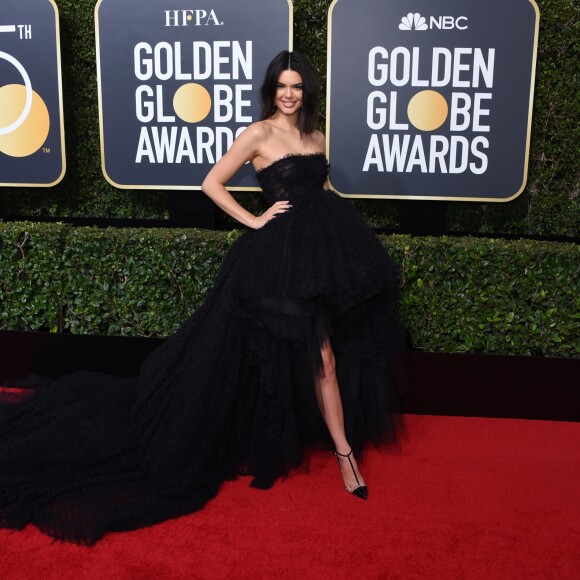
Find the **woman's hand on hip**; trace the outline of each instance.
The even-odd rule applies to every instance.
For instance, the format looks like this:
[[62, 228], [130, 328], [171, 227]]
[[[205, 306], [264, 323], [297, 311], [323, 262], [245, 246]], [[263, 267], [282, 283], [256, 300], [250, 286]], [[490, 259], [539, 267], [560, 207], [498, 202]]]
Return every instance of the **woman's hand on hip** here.
[[269, 221], [273, 219], [277, 216], [284, 213], [288, 212], [291, 207], [292, 207], [289, 201], [279, 201], [274, 203], [271, 207], [260, 216], [256, 216], [253, 222], [250, 227], [254, 229], [259, 229], [265, 226]]

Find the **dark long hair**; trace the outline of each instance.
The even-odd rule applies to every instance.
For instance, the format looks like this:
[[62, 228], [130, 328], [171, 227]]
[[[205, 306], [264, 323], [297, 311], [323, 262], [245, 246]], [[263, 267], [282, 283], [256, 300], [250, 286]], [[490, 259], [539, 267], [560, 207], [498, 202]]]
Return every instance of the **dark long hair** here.
[[294, 70], [302, 76], [303, 106], [300, 111], [298, 121], [298, 127], [301, 134], [311, 134], [317, 127], [319, 95], [320, 90], [318, 76], [315, 70], [305, 56], [298, 52], [282, 51], [272, 60], [267, 69], [261, 89], [262, 107], [260, 120], [264, 120], [273, 116], [275, 112], [275, 95], [280, 75], [286, 70]]

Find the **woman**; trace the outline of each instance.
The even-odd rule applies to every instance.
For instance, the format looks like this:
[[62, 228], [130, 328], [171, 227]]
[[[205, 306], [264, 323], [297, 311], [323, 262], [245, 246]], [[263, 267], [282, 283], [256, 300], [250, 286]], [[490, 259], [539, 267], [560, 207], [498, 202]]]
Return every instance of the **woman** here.
[[[389, 414], [393, 407], [388, 381], [388, 358], [398, 347], [396, 316], [396, 271], [379, 241], [346, 202], [325, 188], [327, 170], [323, 137], [315, 128], [318, 84], [313, 70], [302, 54], [282, 52], [270, 63], [262, 90], [264, 108], [261, 121], [247, 128], [207, 176], [202, 189], [223, 209], [250, 229], [237, 240], [222, 265], [214, 286], [203, 306], [145, 361], [138, 376], [128, 380], [92, 373], [79, 373], [36, 388], [22, 404], [0, 404], [0, 526], [19, 529], [31, 522], [54, 538], [93, 545], [105, 532], [134, 529], [199, 509], [218, 491], [222, 482], [241, 473], [253, 476], [252, 486], [266, 489], [291, 467], [300, 464], [305, 444], [334, 445], [346, 490], [366, 500], [367, 488], [353, 455], [368, 440], [379, 440], [392, 432]], [[223, 186], [247, 160], [255, 166], [269, 209], [255, 217], [235, 202]]]
[[[284, 188], [285, 172], [291, 171], [294, 164], [324, 166], [325, 146], [324, 136], [316, 128], [318, 101], [318, 80], [311, 66], [302, 54], [283, 51], [270, 63], [262, 88], [263, 107], [261, 121], [250, 126], [236, 141], [228, 152], [209, 173], [202, 186], [202, 190], [223, 210], [246, 226], [255, 229], [263, 228], [273, 219], [291, 210], [292, 187]], [[320, 410], [333, 441], [344, 481], [345, 489], [363, 499], [367, 499], [367, 488], [361, 475], [345, 433], [342, 404], [335, 368], [335, 358], [329, 337], [323, 334], [319, 338], [322, 364], [317, 374], [315, 384], [316, 395]], [[256, 217], [241, 207], [227, 191], [224, 186], [248, 160], [260, 174], [267, 170], [272, 171], [276, 198], [288, 198], [276, 200], [263, 215]], [[295, 225], [287, 220], [278, 226], [282, 230], [300, 229], [309, 226], [299, 224]], [[286, 167], [281, 171], [275, 171], [279, 167]], [[297, 155], [306, 157], [296, 160]], [[326, 182], [323, 189], [329, 190]], [[262, 181], [268, 181], [267, 176]]]

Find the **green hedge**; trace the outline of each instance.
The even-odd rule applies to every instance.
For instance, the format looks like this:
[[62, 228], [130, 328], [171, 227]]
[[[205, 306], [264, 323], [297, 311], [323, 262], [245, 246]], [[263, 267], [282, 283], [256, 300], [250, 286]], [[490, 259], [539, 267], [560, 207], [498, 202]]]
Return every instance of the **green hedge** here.
[[229, 244], [228, 237], [222, 233], [201, 230], [135, 229], [99, 229], [79, 228], [70, 232], [64, 252], [63, 264], [68, 274], [64, 291], [67, 297], [65, 322], [64, 327], [74, 333], [96, 333], [108, 335], [133, 335], [154, 336], [171, 334], [199, 306], [210, 287]]
[[58, 224], [47, 225], [30, 223], [0, 224], [0, 328], [10, 330], [48, 330], [55, 332], [61, 327], [62, 311], [65, 300], [63, 292], [63, 282], [66, 274], [62, 267], [62, 258], [69, 226]]
[[[577, 235], [580, 228], [578, 165], [580, 135], [577, 63], [580, 57], [579, 51], [580, 5], [573, 0], [537, 0], [541, 13], [537, 73], [528, 184], [523, 194], [516, 200], [507, 204], [454, 202], [447, 203], [447, 231], [507, 233], [542, 235]], [[100, 165], [93, 9], [96, 0], [57, 0], [61, 23], [65, 121], [68, 167], [65, 179], [53, 189], [6, 189], [9, 215], [84, 216], [130, 218], [167, 218], [169, 205], [167, 192], [159, 191], [119, 191], [107, 184], [102, 175]], [[295, 48], [310, 56], [325, 80], [327, 11], [331, 0], [294, 0]], [[374, 200], [357, 200], [354, 205], [373, 227], [398, 227], [401, 201]], [[246, 193], [237, 197], [250, 207], [259, 207], [258, 194]], [[324, 101], [321, 107], [322, 128], [324, 124]]]
[[521, 240], [514, 241], [474, 238], [413, 238], [399, 236], [383, 239], [387, 248], [401, 264], [401, 316], [408, 331], [412, 345], [423, 350], [438, 352], [469, 352], [524, 355], [574, 356], [580, 354], [580, 249], [577, 245]]
[[[202, 302], [228, 249], [239, 232], [224, 233], [199, 230], [74, 228], [60, 224], [0, 223], [0, 327], [4, 329], [64, 331], [110, 335], [165, 336], [172, 333]], [[382, 241], [401, 267], [401, 316], [410, 347], [436, 352], [471, 352], [522, 355], [574, 356], [579, 353], [580, 317], [580, 248], [572, 244], [463, 238], [412, 238], [408, 236], [383, 236]]]

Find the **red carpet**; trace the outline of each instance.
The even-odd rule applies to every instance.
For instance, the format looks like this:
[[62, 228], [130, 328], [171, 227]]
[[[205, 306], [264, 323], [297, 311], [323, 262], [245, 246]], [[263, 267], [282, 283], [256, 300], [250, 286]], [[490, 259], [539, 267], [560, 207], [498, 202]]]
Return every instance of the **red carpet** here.
[[7, 580], [30, 578], [69, 579], [293, 578], [365, 578], [572, 579], [580, 575], [580, 423], [406, 415], [407, 435], [397, 452], [369, 451], [362, 467], [370, 490], [368, 503], [347, 495], [340, 486], [338, 466], [330, 453], [314, 452], [307, 466], [267, 492], [249, 488], [247, 477], [227, 484], [207, 508], [196, 514], [132, 533], [110, 534], [93, 548], [54, 543], [31, 527], [20, 533], [0, 532], [0, 579]]

